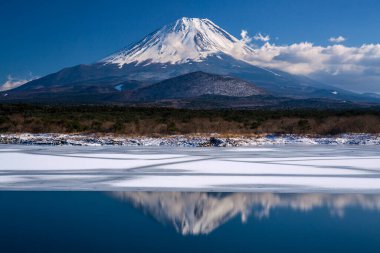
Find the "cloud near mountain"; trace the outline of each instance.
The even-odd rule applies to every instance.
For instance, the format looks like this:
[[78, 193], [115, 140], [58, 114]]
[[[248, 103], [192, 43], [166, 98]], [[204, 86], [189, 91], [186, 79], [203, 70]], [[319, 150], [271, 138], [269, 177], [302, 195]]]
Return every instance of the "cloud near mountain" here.
[[[340, 44], [325, 46], [319, 46], [309, 42], [302, 42], [289, 45], [277, 45], [273, 43], [266, 42], [263, 46], [259, 46], [251, 43], [250, 46], [256, 49], [254, 53], [246, 56], [246, 61], [259, 66], [278, 69], [294, 74], [298, 74], [305, 75], [320, 81], [335, 85], [339, 87], [356, 91], [361, 91], [366, 90], [374, 92], [380, 92], [380, 44], [364, 44], [358, 47], [350, 47]], [[249, 34], [245, 33], [245, 37], [241, 39], [245, 41]]]
[[32, 80], [36, 79], [36, 77], [31, 77], [27, 79], [22, 79], [13, 77], [10, 75], [7, 76], [7, 81], [0, 85], [0, 91], [5, 91], [13, 89], [18, 87]]
[[339, 37], [330, 37], [329, 40], [330, 42], [335, 43], [340, 43], [346, 41], [346, 38], [342, 36], [337, 36]]
[[264, 34], [258, 33], [254, 36], [254, 39], [257, 41], [268, 42], [270, 40], [270, 36], [268, 35], [264, 35], [266, 36], [262, 35]]

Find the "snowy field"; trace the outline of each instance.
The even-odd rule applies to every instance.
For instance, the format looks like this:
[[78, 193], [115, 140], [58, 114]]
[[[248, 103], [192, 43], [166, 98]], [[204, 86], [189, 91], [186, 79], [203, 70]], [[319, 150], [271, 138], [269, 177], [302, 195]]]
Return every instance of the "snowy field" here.
[[235, 192], [245, 191], [250, 192], [293, 192], [297, 193], [312, 192], [353, 193], [380, 193], [380, 146], [376, 145], [359, 146], [351, 145], [277, 145], [253, 147], [211, 148], [143, 147], [103, 146], [99, 147], [0, 145], [0, 190], [60, 190], [153, 191], [212, 191]]

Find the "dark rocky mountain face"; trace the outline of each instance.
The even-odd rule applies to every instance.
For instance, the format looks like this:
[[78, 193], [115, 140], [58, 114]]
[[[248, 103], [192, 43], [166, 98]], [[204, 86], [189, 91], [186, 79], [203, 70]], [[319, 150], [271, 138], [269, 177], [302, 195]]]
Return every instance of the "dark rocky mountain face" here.
[[256, 87], [252, 84], [245, 81], [228, 76], [224, 76], [199, 72], [194, 72], [163, 81], [153, 85], [143, 88], [137, 90], [131, 94], [131, 100], [139, 101], [150, 100], [176, 99], [187, 98], [194, 98], [206, 95], [237, 97], [244, 97], [263, 94], [266, 93], [261, 89]]

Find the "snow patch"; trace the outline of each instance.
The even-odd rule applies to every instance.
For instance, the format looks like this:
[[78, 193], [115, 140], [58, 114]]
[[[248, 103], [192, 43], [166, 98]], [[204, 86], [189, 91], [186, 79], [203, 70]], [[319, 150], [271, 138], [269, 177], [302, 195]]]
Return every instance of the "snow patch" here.
[[118, 84], [120, 85], [116, 85], [114, 88], [119, 91], [122, 91], [123, 90], [123, 86], [125, 85], [121, 84]]

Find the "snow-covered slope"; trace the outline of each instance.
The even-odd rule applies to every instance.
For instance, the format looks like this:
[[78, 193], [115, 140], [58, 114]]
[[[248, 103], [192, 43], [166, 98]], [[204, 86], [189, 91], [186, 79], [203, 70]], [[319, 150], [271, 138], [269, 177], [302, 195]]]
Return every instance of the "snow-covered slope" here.
[[251, 54], [254, 50], [218, 26], [208, 19], [192, 18], [182, 18], [171, 24], [166, 25], [160, 29], [146, 36], [143, 40], [112, 55], [102, 60], [102, 62], [117, 64], [121, 67], [126, 64], [134, 62], [140, 63], [144, 62], [149, 63], [169, 63], [173, 64], [184, 63], [191, 61], [199, 62], [211, 55], [224, 54], [231, 56], [237, 59], [241, 59], [246, 55]]

